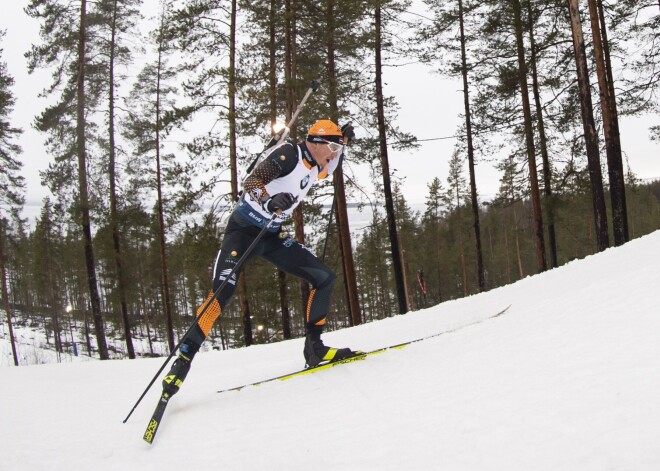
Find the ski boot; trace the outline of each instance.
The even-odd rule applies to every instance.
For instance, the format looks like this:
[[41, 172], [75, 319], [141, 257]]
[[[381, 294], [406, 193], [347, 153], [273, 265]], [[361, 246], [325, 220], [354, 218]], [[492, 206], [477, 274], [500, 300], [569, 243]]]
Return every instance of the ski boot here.
[[329, 363], [353, 357], [360, 354], [360, 352], [355, 352], [348, 348], [334, 348], [325, 346], [320, 338], [315, 340], [309, 335], [306, 336], [304, 351], [304, 355], [306, 362], [306, 367], [315, 367], [322, 363]]
[[187, 339], [182, 342], [180, 349], [180, 353], [178, 357], [174, 362], [169, 372], [164, 378], [162, 383], [164, 396], [166, 394], [170, 397], [178, 392], [190, 369], [191, 363], [194, 357], [200, 348], [201, 344], [191, 339]]
[[178, 392], [190, 369], [191, 364], [191, 360], [181, 353], [178, 358], [174, 362], [169, 372], [164, 378], [162, 383], [164, 396], [166, 394], [170, 397]]

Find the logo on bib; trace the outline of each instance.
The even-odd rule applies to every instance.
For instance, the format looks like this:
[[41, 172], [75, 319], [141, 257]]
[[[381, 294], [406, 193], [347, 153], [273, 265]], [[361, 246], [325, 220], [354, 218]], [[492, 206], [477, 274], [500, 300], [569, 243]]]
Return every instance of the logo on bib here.
[[300, 189], [303, 189], [308, 185], [309, 181], [309, 175], [306, 176], [301, 180], [300, 185]]

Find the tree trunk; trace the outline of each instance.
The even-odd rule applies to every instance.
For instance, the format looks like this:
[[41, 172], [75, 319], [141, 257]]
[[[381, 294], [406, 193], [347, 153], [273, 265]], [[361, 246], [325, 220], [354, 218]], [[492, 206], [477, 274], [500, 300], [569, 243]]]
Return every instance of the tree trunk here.
[[78, 300], [80, 308], [83, 318], [85, 338], [85, 342], [89, 357], [93, 356], [92, 355], [92, 348], [91, 344], [89, 323], [88, 321], [86, 303], [84, 296], [85, 287], [84, 286], [84, 282], [82, 277], [78, 277]]
[[[335, 192], [337, 221], [339, 232], [342, 264], [351, 325], [358, 325], [362, 323], [362, 318], [359, 301], [350, 229], [348, 219], [343, 170], [341, 161], [333, 175]], [[335, 48], [334, 43], [335, 35], [334, 12], [335, 0], [327, 0], [327, 26], [326, 30], [327, 38], [328, 67], [327, 74], [329, 87], [330, 117], [334, 122], [339, 123], [339, 115], [337, 103], [337, 79], [335, 59]]]
[[534, 226], [534, 236], [536, 250], [537, 270], [539, 272], [545, 271], [547, 267], [543, 227], [543, 220], [538, 181], [535, 149], [529, 93], [527, 81], [527, 67], [525, 58], [523, 38], [523, 28], [521, 14], [521, 6], [519, 0], [512, 0], [514, 16], [518, 62], [519, 80], [523, 110], [530, 183], [530, 188]]
[[268, 75], [269, 85], [269, 102], [270, 106], [269, 111], [271, 127], [271, 132], [274, 132], [273, 127], [276, 123], [277, 115], [277, 55], [278, 43], [276, 35], [277, 7], [277, 0], [270, 0], [269, 21], [269, 71]]
[[506, 258], [506, 266], [507, 284], [511, 282], [511, 267], [509, 247], [508, 238], [508, 229], [504, 223], [503, 226], [502, 231], [504, 235], [505, 252]]
[[516, 251], [517, 261], [520, 280], [524, 278], [524, 273], [522, 264], [522, 260], [518, 235], [517, 232], [515, 236], [516, 247]]
[[246, 270], [243, 268], [238, 280], [238, 286], [239, 300], [241, 308], [244, 340], [245, 342], [245, 346], [251, 346], [254, 342], [251, 324], [251, 312], [247, 294]]
[[291, 320], [286, 281], [286, 274], [283, 270], [278, 270], [278, 279], [280, 299], [281, 314], [283, 337], [284, 339], [288, 339], [292, 338], [291, 327]]
[[[296, 107], [296, 92], [295, 94], [297, 72], [296, 61], [296, 21], [295, 0], [285, 0], [285, 84], [286, 104], [285, 111], [287, 123], [290, 122]], [[302, 204], [296, 208], [292, 214], [293, 218], [295, 238], [299, 243], [304, 244], [305, 239], [302, 208]], [[305, 313], [310, 294], [309, 284], [303, 279], [299, 281], [301, 300], [301, 312]], [[290, 136], [293, 140], [297, 138], [297, 124], [293, 123], [290, 130]]]
[[462, 277], [463, 296], [466, 297], [469, 295], [469, 285], [466, 266], [465, 259], [465, 254], [463, 234], [463, 228], [462, 213], [459, 187], [456, 185], [456, 210], [458, 234], [458, 241], [460, 256], [460, 261]]
[[382, 46], [381, 31], [381, 7], [379, 1], [375, 9], [375, 75], [377, 115], [381, 162], [387, 219], [389, 231], [398, 303], [399, 313], [403, 314], [408, 311], [405, 295], [403, 271], [400, 255], [400, 250], [398, 238], [391, 185], [387, 145], [383, 90], [382, 83], [382, 67], [381, 50]]
[[[271, 128], [271, 133], [275, 135], [274, 126], [276, 125], [277, 117], [277, 47], [278, 47], [276, 34], [277, 4], [276, 0], [270, 0], [269, 19], [269, 71], [268, 75], [269, 83], [269, 113]], [[282, 328], [284, 340], [292, 338], [291, 325], [291, 315], [287, 288], [286, 283], [286, 273], [278, 269], [278, 282], [279, 286]]]
[[52, 240], [52, 222], [49, 212], [44, 219], [44, 258], [42, 262], [45, 275], [45, 286], [42, 287], [50, 312], [52, 321], [54, 346], [57, 353], [58, 363], [60, 360], [60, 355], [63, 351], [61, 340], [61, 331], [59, 323], [59, 318], [61, 306], [56, 291], [55, 270], [51, 248]]
[[485, 284], [481, 239], [480, 228], [480, 223], [475, 171], [474, 150], [472, 136], [472, 127], [470, 110], [469, 91], [466, 52], [466, 41], [464, 31], [463, 4], [462, 0], [458, 0], [460, 32], [462, 75], [464, 90], [463, 89], [464, 101], [465, 119], [467, 139], [467, 146], [470, 178], [471, 198], [471, 204], [473, 219], [473, 227], [475, 235], [475, 244], [477, 264], [478, 285], [480, 293], [485, 290]]
[[104, 327], [104, 322], [101, 312], [92, 241], [87, 180], [86, 144], [85, 139], [86, 128], [85, 115], [85, 87], [86, 35], [86, 0], [81, 0], [80, 28], [79, 32], [78, 51], [77, 96], [77, 147], [79, 191], [82, 230], [84, 239], [84, 248], [88, 282], [94, 327], [98, 345], [100, 359], [105, 360], [109, 358]]
[[236, 58], [236, 0], [231, 0], [231, 16], [229, 46], [228, 94], [228, 116], [230, 164], [231, 193], [233, 201], [237, 201], [239, 192], [238, 183], [236, 133], [236, 70], [235, 66]]
[[142, 255], [140, 249], [139, 243], [136, 239], [136, 245], [138, 252], [138, 258], [137, 262], [138, 276], [139, 302], [144, 317], [147, 336], [149, 346], [149, 350], [152, 355], [154, 354], [149, 317], [148, 309], [146, 303], [146, 296], [144, 291], [144, 287], [142, 271]]
[[361, 324], [363, 321], [358, 292], [350, 228], [349, 224], [343, 172], [343, 168], [340, 166], [334, 171], [334, 182], [337, 201], [336, 211], [339, 234], [341, 241], [341, 257], [347, 291], [347, 299], [353, 326]]
[[514, 222], [513, 226], [514, 228], [515, 241], [516, 249], [516, 256], [518, 268], [519, 275], [519, 279], [524, 279], [524, 274], [521, 255], [519, 239], [519, 235], [518, 220], [515, 208], [515, 200], [513, 204]]
[[156, 127], [155, 131], [156, 147], [156, 159], [157, 199], [157, 214], [159, 225], [158, 233], [159, 243], [159, 249], [161, 264], [161, 287], [166, 318], [166, 331], [170, 352], [174, 351], [175, 345], [174, 327], [169, 285], [168, 264], [166, 250], [166, 245], [164, 215], [164, 208], [162, 190], [161, 165], [160, 150], [161, 114], [160, 105], [162, 66], [162, 43], [166, 40], [163, 38], [164, 30], [165, 13], [163, 10], [161, 20], [160, 39], [161, 45], [158, 52], [156, 99]]
[[550, 248], [551, 264], [553, 268], [558, 267], [557, 247], [555, 225], [555, 209], [553, 203], [552, 182], [552, 172], [547, 147], [547, 138], [545, 132], [543, 109], [541, 103], [539, 82], [538, 80], [536, 47], [533, 28], [531, 1], [527, 1], [528, 17], [528, 24], [530, 43], [530, 57], [532, 80], [533, 94], [536, 108], [537, 128], [539, 135], [539, 143], [542, 159], [544, 190], [544, 198], [546, 205], [546, 211], [548, 223], [547, 225]]
[[600, 15], [602, 11], [602, 1], [588, 0], [593, 40], [594, 51], [600, 96], [600, 101], [605, 139], [612, 212], [614, 242], [616, 246], [621, 245], [628, 241], [628, 230], [625, 185], [625, 177], [622, 159], [622, 154], [612, 74], [608, 47], [605, 20]]
[[[236, 139], [236, 69], [235, 65], [236, 61], [236, 9], [237, 7], [236, 0], [231, 0], [230, 44], [229, 59], [228, 95], [229, 107], [228, 114], [230, 157], [232, 201], [237, 202], [239, 197], [238, 188], [238, 174], [237, 170], [238, 166]], [[245, 269], [239, 275], [237, 288], [243, 321], [243, 325], [244, 341], [246, 346], [252, 345], [254, 340], [252, 331], [251, 320], [251, 313], [248, 296], [248, 290]]]
[[108, 120], [109, 130], [109, 164], [111, 225], [115, 263], [117, 274], [117, 287], [119, 295], [121, 315], [127, 351], [129, 359], [136, 359], [133, 345], [126, 298], [126, 289], [125, 276], [122, 261], [120, 234], [117, 210], [116, 177], [115, 166], [116, 157], [115, 146], [115, 94], [114, 74], [116, 42], [117, 0], [113, 0], [110, 50], [109, 71], [109, 115]]
[[578, 0], [567, 0], [573, 39], [582, 117], [592, 194], [593, 211], [598, 251], [602, 251], [609, 247], [609, 240], [608, 227], [605, 203], [597, 135], [595, 127], [584, 41], [578, 6]]
[[409, 311], [415, 311], [415, 306], [410, 289], [408, 275], [409, 271], [409, 267], [405, 249], [402, 248], [401, 255], [403, 268], [404, 284], [405, 291], [407, 304]]
[[[305, 238], [303, 218], [301, 204], [293, 211], [294, 231], [295, 237], [298, 242], [304, 245], [305, 243]], [[301, 279], [299, 283], [301, 298], [301, 312], [305, 313], [307, 309], [307, 305], [310, 295], [310, 291], [309, 284], [305, 280]]]
[[7, 260], [5, 256], [5, 221], [4, 219], [0, 219], [0, 270], [2, 294], [4, 307], [6, 312], [8, 327], [10, 342], [15, 366], [19, 366], [19, 364], [16, 347], [16, 342], [13, 331], [12, 318], [12, 310], [9, 301], [9, 297], [7, 283]]
[[441, 276], [442, 270], [439, 269], [442, 263], [441, 255], [442, 253], [440, 239], [440, 224], [439, 219], [434, 220], [434, 224], [437, 231], [435, 238], [436, 244], [436, 252], [437, 282], [438, 298], [438, 302], [443, 302], [442, 291], [442, 285]]

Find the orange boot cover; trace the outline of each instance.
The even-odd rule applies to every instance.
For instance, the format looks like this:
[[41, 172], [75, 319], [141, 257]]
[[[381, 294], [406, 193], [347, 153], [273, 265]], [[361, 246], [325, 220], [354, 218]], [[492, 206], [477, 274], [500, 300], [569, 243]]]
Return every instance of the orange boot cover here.
[[[197, 322], [204, 335], [208, 336], [212, 328], [214, 323], [221, 313], [221, 308], [218, 300], [214, 298], [214, 293], [211, 291], [203, 304], [198, 309], [196, 315], [198, 319]], [[211, 303], [201, 317], [200, 316], [202, 309], [210, 302]]]

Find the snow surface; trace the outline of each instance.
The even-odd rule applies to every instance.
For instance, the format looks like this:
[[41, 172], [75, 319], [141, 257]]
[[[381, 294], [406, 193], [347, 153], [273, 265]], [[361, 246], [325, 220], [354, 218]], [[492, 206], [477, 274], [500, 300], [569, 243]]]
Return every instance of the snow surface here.
[[[357, 362], [297, 378], [217, 395], [216, 391], [301, 368], [303, 361], [301, 339], [240, 349], [199, 354], [181, 391], [172, 400], [152, 446], [141, 439], [160, 392], [158, 381], [126, 424], [121, 423], [164, 359], [81, 362], [4, 368], [0, 399], [0, 470], [175, 470], [194, 469], [257, 470], [581, 470], [660, 470], [660, 314], [657, 291], [660, 284], [660, 231], [620, 247], [486, 293], [325, 335], [326, 344], [370, 349], [442, 332], [446, 334]], [[488, 318], [511, 303], [511, 308], [499, 318]]]

